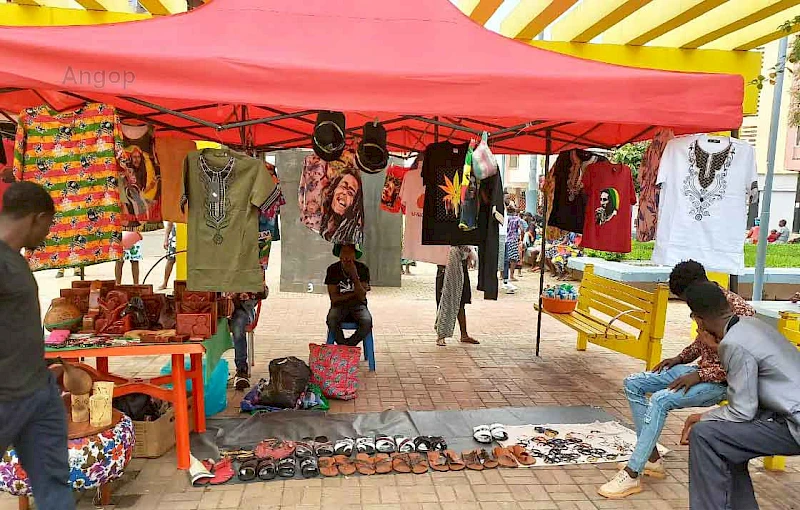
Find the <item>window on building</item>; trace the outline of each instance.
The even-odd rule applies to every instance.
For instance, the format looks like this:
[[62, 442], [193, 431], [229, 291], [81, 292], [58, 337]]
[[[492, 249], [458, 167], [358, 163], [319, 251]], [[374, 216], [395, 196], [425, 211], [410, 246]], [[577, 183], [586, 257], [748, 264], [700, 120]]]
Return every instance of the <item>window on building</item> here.
[[519, 156], [517, 155], [513, 155], [509, 156], [509, 167], [514, 168], [518, 168], [519, 166]]

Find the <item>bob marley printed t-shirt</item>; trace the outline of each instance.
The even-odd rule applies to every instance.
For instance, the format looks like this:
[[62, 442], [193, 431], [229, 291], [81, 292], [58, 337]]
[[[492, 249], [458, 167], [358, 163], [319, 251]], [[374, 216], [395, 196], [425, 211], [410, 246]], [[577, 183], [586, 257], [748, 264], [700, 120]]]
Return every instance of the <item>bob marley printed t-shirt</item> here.
[[588, 166], [584, 171], [583, 182], [586, 204], [582, 242], [582, 247], [609, 252], [626, 253], [631, 252], [632, 214], [632, 207], [636, 202], [636, 194], [629, 166], [602, 161]]
[[422, 176], [425, 188], [422, 241], [422, 245], [477, 245], [480, 239], [478, 230], [464, 231], [459, 228], [461, 208], [461, 183], [468, 147], [467, 143], [457, 145], [447, 141], [428, 145], [425, 151], [422, 172]]

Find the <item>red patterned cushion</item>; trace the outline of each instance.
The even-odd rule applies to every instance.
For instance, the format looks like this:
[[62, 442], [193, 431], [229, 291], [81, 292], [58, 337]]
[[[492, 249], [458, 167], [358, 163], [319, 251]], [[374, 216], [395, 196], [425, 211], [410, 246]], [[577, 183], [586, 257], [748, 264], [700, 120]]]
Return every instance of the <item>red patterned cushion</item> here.
[[358, 384], [358, 366], [361, 356], [361, 348], [338, 345], [326, 345], [309, 344], [310, 352], [309, 365], [312, 373], [311, 382], [318, 385], [326, 397], [344, 400], [356, 399]]

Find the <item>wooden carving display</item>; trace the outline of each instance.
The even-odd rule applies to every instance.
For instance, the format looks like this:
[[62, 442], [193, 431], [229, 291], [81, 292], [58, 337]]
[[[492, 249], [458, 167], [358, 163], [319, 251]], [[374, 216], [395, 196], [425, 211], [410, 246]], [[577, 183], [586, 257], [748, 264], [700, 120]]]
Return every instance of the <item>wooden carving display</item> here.
[[86, 315], [89, 310], [89, 297], [90, 289], [89, 287], [82, 288], [60, 289], [60, 296], [68, 300], [80, 310], [81, 314]]
[[129, 298], [136, 296], [141, 297], [145, 295], [153, 295], [153, 286], [149, 284], [145, 285], [117, 285], [114, 290], [125, 292]]
[[128, 301], [127, 295], [121, 291], [114, 290], [109, 292], [105, 299], [100, 298], [100, 313], [95, 321], [96, 333], [101, 334], [122, 334], [132, 329], [130, 316], [122, 317], [122, 313], [126, 308]]
[[177, 319], [177, 334], [182, 335], [187, 335], [192, 339], [206, 339], [212, 337], [212, 314], [208, 313], [204, 314], [178, 314]]
[[176, 303], [179, 303], [182, 299], [183, 294], [187, 289], [187, 282], [182, 280], [175, 280], [174, 283], [174, 293], [173, 293]]
[[141, 296], [142, 301], [144, 302], [146, 314], [150, 329], [158, 329], [164, 327], [161, 323], [161, 316], [164, 309], [167, 305], [167, 297], [163, 294], [153, 294], [151, 295], [147, 295]]
[[198, 314], [201, 313], [212, 313], [212, 309], [216, 306], [215, 292], [207, 292], [185, 291], [182, 295], [179, 305], [178, 313]]
[[77, 280], [73, 281], [71, 287], [74, 289], [90, 288], [93, 284], [98, 283], [103, 295], [115, 288], [116, 284], [115, 280]]

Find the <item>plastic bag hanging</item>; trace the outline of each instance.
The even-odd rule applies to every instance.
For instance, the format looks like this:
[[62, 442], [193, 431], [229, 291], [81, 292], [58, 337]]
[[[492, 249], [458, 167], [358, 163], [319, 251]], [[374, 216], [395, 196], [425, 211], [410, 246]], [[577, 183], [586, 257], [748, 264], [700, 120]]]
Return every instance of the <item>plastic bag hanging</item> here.
[[472, 163], [472, 169], [475, 176], [479, 181], [497, 174], [498, 168], [496, 159], [489, 148], [488, 141], [488, 133], [484, 131], [480, 142], [477, 147], [473, 152]]

